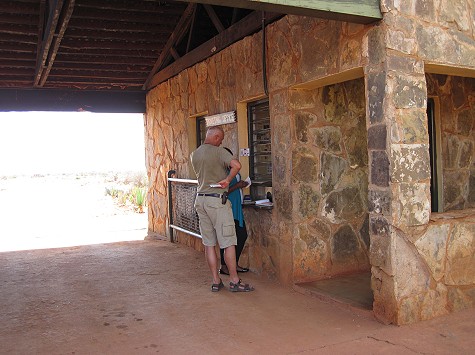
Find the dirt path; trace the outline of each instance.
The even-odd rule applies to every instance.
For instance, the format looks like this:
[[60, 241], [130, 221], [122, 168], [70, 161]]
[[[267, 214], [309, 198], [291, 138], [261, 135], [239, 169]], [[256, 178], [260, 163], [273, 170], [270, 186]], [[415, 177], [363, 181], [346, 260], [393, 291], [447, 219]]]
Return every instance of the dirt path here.
[[256, 286], [255, 293], [237, 294], [224, 290], [211, 294], [209, 274], [202, 254], [187, 247], [163, 241], [139, 241], [56, 249], [0, 253], [0, 353], [6, 354], [292, 354], [471, 354], [475, 345], [472, 332], [475, 325], [475, 309], [430, 321], [403, 327], [386, 326], [376, 321], [368, 314], [356, 313], [306, 295], [302, 295], [252, 274], [242, 275]]

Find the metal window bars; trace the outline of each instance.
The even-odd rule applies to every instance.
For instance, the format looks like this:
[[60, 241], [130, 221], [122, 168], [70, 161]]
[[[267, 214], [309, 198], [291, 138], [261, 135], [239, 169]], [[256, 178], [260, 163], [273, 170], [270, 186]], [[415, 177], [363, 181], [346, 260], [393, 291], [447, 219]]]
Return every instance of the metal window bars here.
[[182, 179], [175, 178], [176, 171], [170, 170], [168, 173], [168, 191], [169, 213], [169, 223], [170, 241], [174, 243], [174, 230], [176, 230], [201, 238], [199, 227], [199, 222], [198, 215], [194, 207], [197, 190], [198, 180]]

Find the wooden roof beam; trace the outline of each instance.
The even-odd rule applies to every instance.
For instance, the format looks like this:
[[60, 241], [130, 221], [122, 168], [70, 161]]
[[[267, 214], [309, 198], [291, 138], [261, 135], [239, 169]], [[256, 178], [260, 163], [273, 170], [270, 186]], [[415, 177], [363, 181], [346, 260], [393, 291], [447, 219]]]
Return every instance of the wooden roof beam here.
[[183, 14], [175, 28], [173, 32], [170, 36], [162, 50], [159, 57], [154, 65], [147, 78], [143, 86], [144, 90], [158, 69], [159, 70], [170, 54], [170, 49], [176, 44], [178, 40], [182, 38], [189, 28], [192, 19], [197, 5], [190, 3], [185, 10]]
[[180, 1], [193, 2], [197, 3], [249, 9], [254, 10], [279, 13], [322, 18], [350, 22], [366, 24], [374, 22], [383, 18], [380, 9], [380, 0], [301, 0], [297, 1], [293, 0], [177, 0]]
[[207, 13], [214, 25], [218, 32], [219, 33], [223, 32], [225, 28], [219, 19], [219, 18], [214, 10], [211, 5], [205, 4], [203, 5]]
[[[146, 85], [146, 89], [149, 90], [179, 73], [189, 67], [217, 53], [237, 41], [257, 31], [261, 30], [262, 26], [262, 14], [259, 12], [252, 12], [240, 21], [228, 28], [224, 31], [188, 53], [153, 76], [151, 80]], [[282, 14], [270, 13], [266, 13], [266, 24], [274, 21], [282, 16]]]
[[[47, 60], [50, 47], [53, 41], [56, 28], [62, 8], [63, 0], [56, 0], [49, 2], [51, 6], [48, 17], [43, 10], [40, 14], [39, 34], [41, 39], [41, 45], [39, 45], [38, 58], [36, 67], [35, 74], [34, 82], [35, 86], [39, 85], [40, 80]], [[43, 26], [40, 26], [46, 16], [48, 20], [45, 31], [43, 31]], [[43, 3], [42, 10], [46, 9]]]
[[67, 4], [63, 9], [60, 14], [59, 21], [58, 20], [59, 29], [55, 35], [53, 41], [53, 47], [49, 46], [48, 62], [46, 68], [42, 71], [41, 76], [39, 83], [35, 80], [35, 86], [43, 86], [47, 79], [52, 67], [65, 32], [74, 9], [75, 0], [66, 0]]

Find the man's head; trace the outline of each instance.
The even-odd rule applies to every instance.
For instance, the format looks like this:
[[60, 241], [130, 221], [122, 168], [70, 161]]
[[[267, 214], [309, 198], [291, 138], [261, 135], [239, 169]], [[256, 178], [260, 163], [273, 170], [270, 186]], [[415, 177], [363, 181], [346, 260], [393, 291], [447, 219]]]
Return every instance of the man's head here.
[[205, 139], [204, 143], [209, 144], [216, 146], [220, 146], [224, 138], [224, 132], [222, 128], [218, 126], [214, 126], [209, 128], [208, 128]]

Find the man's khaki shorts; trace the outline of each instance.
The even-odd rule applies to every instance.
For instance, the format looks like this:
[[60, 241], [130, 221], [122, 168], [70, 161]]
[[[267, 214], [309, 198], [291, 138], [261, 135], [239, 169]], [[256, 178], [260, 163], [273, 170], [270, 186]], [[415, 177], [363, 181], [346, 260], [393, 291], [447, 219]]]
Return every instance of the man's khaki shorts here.
[[218, 241], [220, 248], [226, 248], [232, 245], [237, 245], [237, 239], [235, 229], [235, 225], [230, 201], [228, 201], [223, 205], [220, 198], [211, 196], [196, 196], [195, 207], [199, 217], [199, 225], [202, 238], [202, 243], [206, 246], [215, 246]]

